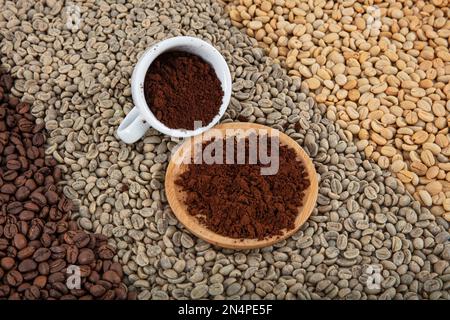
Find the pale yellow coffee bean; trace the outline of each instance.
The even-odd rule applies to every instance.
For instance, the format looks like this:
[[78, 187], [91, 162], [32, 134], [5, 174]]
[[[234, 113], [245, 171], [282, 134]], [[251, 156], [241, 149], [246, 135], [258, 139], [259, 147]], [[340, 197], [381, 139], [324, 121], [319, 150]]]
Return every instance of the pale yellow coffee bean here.
[[256, 30], [257, 30], [263, 27], [263, 25], [261, 21], [255, 20], [250, 22], [247, 25], [247, 27], [255, 31]]
[[424, 164], [422, 162], [414, 161], [410, 164], [410, 167], [411, 171], [415, 173], [420, 176], [422, 176], [426, 174], [428, 167]]
[[412, 137], [412, 141], [416, 144], [421, 144], [426, 142], [429, 136], [429, 135], [426, 131], [422, 130], [415, 132]]
[[433, 166], [429, 168], [428, 169], [426, 173], [426, 177], [429, 179], [433, 179], [436, 178], [439, 172], [439, 167], [437, 166]]
[[382, 155], [389, 157], [393, 157], [396, 153], [397, 151], [394, 147], [390, 146], [383, 146], [380, 151]]
[[387, 169], [389, 167], [390, 163], [390, 161], [388, 157], [384, 156], [380, 156], [377, 161], [378, 165], [383, 169]]
[[402, 170], [404, 169], [406, 164], [401, 160], [396, 160], [391, 164], [390, 169], [392, 172], [397, 173]]
[[436, 144], [435, 143], [431, 143], [427, 142], [428, 143], [424, 143], [422, 147], [424, 150], [428, 150], [432, 152], [435, 155], [437, 155], [441, 153], [441, 147], [440, 147]]
[[390, 127], [388, 128], [382, 128], [380, 133], [382, 137], [389, 140], [393, 138], [395, 133], [395, 128]]
[[441, 148], [445, 148], [445, 147], [449, 146], [449, 139], [446, 135], [442, 134], [437, 134], [435, 138], [435, 143], [441, 147]]
[[443, 203], [443, 206], [446, 211], [450, 211], [450, 198], [446, 198]]
[[271, 2], [266, 0], [262, 2], [260, 7], [262, 11], [267, 12], [269, 12], [272, 8], [272, 4]]
[[400, 170], [402, 171], [398, 172], [397, 176], [401, 182], [406, 183], [410, 183], [412, 181], [413, 177], [413, 173], [407, 170]]
[[425, 206], [431, 206], [432, 204], [432, 199], [430, 194], [425, 190], [419, 190], [418, 193], [419, 196]]
[[420, 155], [422, 161], [426, 166], [430, 167], [434, 165], [435, 163], [435, 159], [433, 153], [429, 150], [423, 150]]
[[410, 101], [404, 101], [400, 102], [400, 107], [404, 109], [405, 110], [412, 110], [416, 108], [416, 104], [414, 102]]
[[429, 183], [425, 186], [425, 188], [431, 195], [435, 195], [441, 192], [443, 188], [442, 183], [438, 181], [434, 181]]
[[417, 113], [418, 118], [426, 122], [432, 122], [434, 119], [435, 118], [433, 114], [429, 112], [421, 110], [420, 109]]
[[371, 135], [371, 140], [377, 144], [381, 146], [381, 145], [385, 145], [387, 142], [387, 140], [377, 133], [376, 132], [372, 132]]
[[441, 169], [445, 171], [450, 171], [450, 162], [447, 163], [440, 163], [439, 162], [438, 167]]
[[317, 78], [313, 77], [313, 78], [308, 79], [307, 78], [306, 83], [309, 89], [315, 90], [315, 89], [319, 88], [320, 84], [320, 82]]

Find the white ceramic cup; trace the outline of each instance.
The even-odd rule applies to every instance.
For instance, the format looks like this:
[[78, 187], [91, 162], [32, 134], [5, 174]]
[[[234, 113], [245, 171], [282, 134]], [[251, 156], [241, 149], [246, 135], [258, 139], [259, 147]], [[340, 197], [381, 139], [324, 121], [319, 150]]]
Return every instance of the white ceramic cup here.
[[[197, 38], [185, 36], [180, 36], [167, 39], [157, 43], [145, 51], [139, 60], [134, 69], [131, 80], [131, 88], [134, 107], [120, 124], [117, 133], [119, 138], [126, 143], [133, 143], [142, 138], [147, 130], [151, 127], [167, 135], [174, 137], [191, 137], [202, 133], [214, 126], [218, 122], [225, 112], [230, 100], [232, 87], [231, 76], [228, 66], [225, 60], [218, 50], [206, 42]], [[218, 113], [209, 124], [202, 124], [203, 126], [194, 130], [178, 129], [173, 129], [168, 127], [158, 120], [152, 112], [147, 104], [144, 93], [144, 83], [146, 74], [151, 64], [158, 56], [167, 51], [181, 51], [190, 53], [199, 56], [213, 67], [217, 76], [220, 81], [223, 92], [222, 104]]]

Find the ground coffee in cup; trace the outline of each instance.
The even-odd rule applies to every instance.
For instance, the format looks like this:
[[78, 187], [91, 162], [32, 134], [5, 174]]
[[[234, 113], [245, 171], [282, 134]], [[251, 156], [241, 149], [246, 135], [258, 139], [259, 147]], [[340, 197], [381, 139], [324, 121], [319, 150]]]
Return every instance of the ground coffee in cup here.
[[[297, 160], [296, 152], [290, 147], [283, 145], [279, 145], [279, 168], [277, 173], [273, 175], [261, 175], [261, 167], [266, 166], [258, 159], [256, 164], [249, 164], [249, 139], [245, 137], [245, 164], [238, 164], [238, 160], [232, 164], [228, 164], [224, 161], [220, 164], [193, 163], [188, 165], [187, 170], [181, 174], [175, 182], [186, 194], [184, 202], [188, 209], [189, 214], [195, 216], [208, 228], [218, 234], [233, 238], [257, 239], [261, 240], [268, 237], [282, 235], [284, 231], [292, 230], [295, 226], [295, 220], [303, 203], [304, 191], [309, 187], [310, 183], [308, 175], [302, 161]], [[208, 141], [202, 145], [202, 152], [212, 142]], [[223, 142], [223, 155], [227, 153], [226, 147], [229, 143]], [[235, 146], [233, 154], [237, 156], [237, 143], [230, 143]]]
[[224, 94], [219, 80], [212, 66], [198, 56], [189, 53], [176, 51], [172, 51], [163, 53], [154, 60], [147, 71], [144, 84], [144, 90], [146, 101], [150, 109], [157, 119], [169, 128], [176, 129], [180, 129], [195, 130], [194, 121], [201, 121], [200, 127], [208, 125], [219, 112]]

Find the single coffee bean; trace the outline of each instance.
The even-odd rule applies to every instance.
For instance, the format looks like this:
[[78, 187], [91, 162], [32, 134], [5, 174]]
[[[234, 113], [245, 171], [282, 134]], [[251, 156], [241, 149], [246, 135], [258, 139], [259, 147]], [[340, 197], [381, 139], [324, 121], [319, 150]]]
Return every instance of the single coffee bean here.
[[43, 134], [41, 133], [36, 133], [33, 135], [32, 142], [33, 145], [38, 147], [43, 145], [45, 142], [45, 138]]
[[25, 291], [25, 298], [29, 300], [36, 300], [40, 298], [40, 291], [38, 287], [33, 285]]
[[73, 241], [75, 245], [79, 248], [83, 248], [87, 246], [89, 243], [90, 239], [89, 234], [88, 234], [84, 232], [77, 232], [73, 237]]
[[32, 201], [41, 207], [45, 206], [47, 204], [47, 200], [45, 196], [42, 193], [35, 191], [32, 194], [31, 192], [30, 198]]
[[12, 269], [14, 267], [15, 263], [14, 259], [10, 257], [5, 257], [0, 260], [0, 265], [4, 270], [8, 271]]
[[16, 160], [9, 160], [6, 164], [7, 169], [12, 170], [17, 170], [21, 169], [21, 165], [20, 161]]
[[9, 203], [6, 208], [7, 213], [12, 214], [14, 215], [19, 213], [23, 210], [23, 206], [22, 203], [18, 202], [19, 201], [16, 201]]
[[31, 259], [25, 259], [19, 264], [18, 269], [19, 271], [24, 273], [27, 272], [35, 270], [37, 267], [37, 266], [36, 262]]
[[31, 147], [27, 149], [26, 154], [28, 159], [33, 160], [34, 160], [38, 158], [40, 153], [38, 148], [34, 146], [31, 146]]
[[114, 284], [119, 284], [121, 282], [121, 278], [117, 275], [117, 273], [111, 270], [104, 273], [102, 279], [103, 279]]
[[9, 184], [5, 184], [0, 188], [0, 192], [6, 194], [11, 195], [15, 193], [17, 188], [16, 187], [14, 184], [8, 183]]
[[16, 170], [7, 170], [3, 175], [3, 180], [6, 181], [14, 181], [18, 176], [18, 174]]
[[64, 197], [63, 197], [59, 200], [58, 205], [58, 209], [62, 210], [61, 211], [66, 213], [71, 211], [73, 206], [73, 202], [68, 199]]
[[77, 247], [73, 245], [69, 246], [68, 246], [67, 250], [66, 257], [67, 262], [71, 264], [75, 264], [77, 261], [79, 253], [79, 251]]
[[106, 293], [106, 289], [103, 286], [99, 285], [93, 285], [89, 290], [90, 293], [95, 297], [99, 297]]
[[29, 221], [35, 218], [35, 213], [33, 211], [27, 210], [23, 210], [19, 215], [19, 219], [21, 219], [23, 221]]
[[29, 210], [35, 212], [39, 212], [40, 210], [39, 206], [36, 204], [30, 201], [28, 202], [27, 202], [23, 205], [24, 209]]
[[40, 262], [38, 266], [38, 270], [41, 275], [48, 275], [50, 272], [50, 267], [48, 263], [46, 262]]
[[15, 191], [15, 196], [18, 201], [23, 201], [27, 199], [31, 192], [30, 191], [26, 186], [21, 186], [23, 187], [18, 188], [16, 192]]
[[81, 249], [79, 254], [78, 257], [78, 263], [83, 265], [92, 263], [95, 259], [95, 255], [93, 251], [91, 249], [87, 248], [82, 248], [84, 249]]
[[50, 190], [45, 193], [45, 197], [47, 198], [47, 202], [51, 205], [58, 203], [59, 199], [59, 197], [57, 193], [53, 191]]
[[[28, 238], [31, 240], [35, 240], [39, 238], [41, 236], [42, 230], [40, 226], [38, 225], [32, 225], [29, 230], [28, 234]], [[47, 246], [49, 245], [44, 245]], [[42, 242], [42, 239], [41, 240]]]
[[36, 277], [33, 282], [33, 285], [41, 289], [45, 288], [45, 287], [47, 283], [47, 277], [43, 275], [40, 275]]
[[10, 287], [7, 285], [0, 285], [0, 298], [4, 298], [8, 296], [10, 292]]
[[65, 278], [65, 275], [61, 272], [57, 272], [48, 276], [48, 281], [51, 285], [52, 284], [59, 282], [64, 282]]
[[53, 246], [55, 247], [51, 247], [50, 250], [52, 253], [52, 258], [55, 259], [61, 259], [65, 257], [66, 255], [66, 249], [62, 246]]
[[7, 284], [8, 284], [11, 286], [16, 287], [20, 285], [22, 283], [23, 279], [23, 278], [20, 272], [16, 270], [12, 270], [7, 274], [6, 279]]
[[62, 259], [58, 259], [49, 263], [50, 269], [50, 273], [55, 273], [60, 271], [66, 267], [66, 262]]
[[39, 263], [41, 262], [46, 261], [50, 258], [51, 254], [51, 251], [47, 248], [39, 248], [34, 252], [33, 257], [34, 260]]
[[6, 224], [4, 227], [3, 233], [6, 238], [8, 239], [12, 239], [18, 231], [18, 228], [16, 224], [8, 223], [10, 224]]
[[26, 273], [23, 273], [23, 277], [24, 281], [27, 281], [28, 282], [36, 278], [39, 274], [40, 273], [36, 270], [32, 271]]
[[14, 236], [13, 240], [13, 244], [19, 251], [27, 246], [27, 240], [25, 236], [22, 234], [18, 233]]
[[69, 291], [67, 287], [64, 283], [60, 282], [57, 282], [52, 284], [52, 287], [63, 295], [67, 294]]
[[98, 250], [98, 254], [101, 259], [110, 260], [114, 257], [114, 250], [108, 245], [102, 245]]

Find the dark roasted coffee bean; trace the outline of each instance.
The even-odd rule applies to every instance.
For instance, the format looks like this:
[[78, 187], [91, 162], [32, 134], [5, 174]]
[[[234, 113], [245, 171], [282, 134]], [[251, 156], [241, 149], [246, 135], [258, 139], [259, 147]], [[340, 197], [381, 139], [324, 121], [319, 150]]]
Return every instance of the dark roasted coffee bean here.
[[108, 290], [112, 288], [114, 286], [108, 281], [104, 280], [100, 280], [96, 283], [100, 285], [101, 285], [106, 289]]
[[30, 198], [32, 201], [41, 207], [45, 206], [47, 204], [47, 200], [43, 194], [39, 192], [35, 191], [32, 194], [31, 192]]
[[29, 221], [35, 218], [35, 213], [31, 211], [27, 210], [23, 210], [19, 215], [19, 219], [20, 219], [24, 221]]
[[101, 259], [111, 260], [114, 256], [114, 250], [108, 245], [102, 245], [98, 250], [98, 254]]
[[93, 283], [95, 283], [100, 280], [100, 276], [98, 272], [94, 271], [93, 270], [89, 276], [88, 280]]
[[44, 275], [39, 275], [34, 279], [33, 284], [34, 285], [37, 287], [41, 289], [45, 288], [45, 287], [47, 283], [47, 277]]
[[36, 278], [39, 274], [40, 273], [36, 270], [32, 271], [26, 273], [23, 273], [23, 277], [24, 281], [30, 281]]
[[62, 246], [53, 246], [55, 247], [51, 247], [50, 250], [52, 253], [52, 259], [60, 259], [65, 257], [66, 255], [66, 249]]
[[45, 138], [43, 134], [41, 133], [35, 133], [33, 136], [32, 141], [33, 145], [38, 147], [41, 146], [45, 143]]
[[0, 239], [0, 250], [2, 251], [6, 249], [8, 245], [9, 241], [6, 239]]
[[89, 243], [90, 239], [89, 234], [86, 233], [81, 231], [79, 232], [77, 232], [73, 237], [74, 244], [79, 248], [83, 248], [87, 246]]
[[64, 283], [60, 282], [57, 282], [52, 284], [52, 287], [58, 291], [62, 294], [63, 294], [63, 295], [68, 293], [69, 291], [67, 287]]
[[17, 225], [9, 223], [10, 224], [6, 224], [3, 231], [4, 236], [8, 239], [11, 239], [17, 234], [18, 230]]
[[23, 210], [23, 206], [22, 203], [18, 202], [19, 201], [15, 201], [10, 203], [9, 203], [6, 208], [7, 212], [14, 215], [19, 213]]
[[102, 277], [102, 279], [107, 281], [113, 284], [118, 284], [121, 282], [121, 278], [117, 275], [117, 273], [111, 270], [106, 272], [105, 272]]
[[81, 277], [89, 277], [90, 273], [91, 275], [92, 270], [90, 266], [88, 265], [82, 265], [78, 266], [80, 267], [80, 273]]
[[23, 260], [32, 257], [34, 253], [37, 250], [33, 247], [29, 246], [19, 251], [17, 254], [18, 259]]
[[55, 273], [60, 271], [66, 267], [66, 262], [62, 259], [58, 259], [49, 263], [50, 269], [50, 273]]
[[18, 175], [17, 171], [13, 170], [7, 170], [3, 175], [3, 180], [6, 181], [14, 181], [18, 176]]
[[13, 240], [13, 244], [19, 251], [27, 246], [27, 240], [25, 236], [22, 234], [18, 233], [14, 236]]
[[77, 262], [79, 251], [77, 247], [73, 245], [69, 246], [68, 247], [66, 253], [66, 258], [67, 262], [71, 264], [75, 264]]
[[59, 282], [64, 282], [65, 278], [65, 275], [61, 272], [56, 272], [58, 273], [54, 273], [50, 275], [49, 274], [48, 281], [51, 284]]
[[18, 269], [19, 271], [23, 273], [35, 270], [37, 267], [37, 266], [36, 262], [31, 259], [25, 259], [19, 264]]
[[50, 258], [51, 254], [51, 251], [47, 248], [39, 248], [34, 252], [33, 257], [34, 260], [39, 263], [41, 262], [46, 261]]
[[114, 271], [120, 278], [121, 279], [122, 279], [124, 275], [123, 274], [123, 270], [121, 264], [118, 262], [113, 262], [110, 268], [110, 270]]
[[46, 262], [40, 262], [38, 266], [38, 270], [41, 275], [48, 275], [50, 272], [50, 268], [48, 263]]
[[36, 172], [34, 176], [34, 180], [36, 181], [37, 185], [43, 185], [45, 181], [45, 175], [39, 172]]
[[10, 287], [7, 285], [0, 285], [0, 298], [4, 298], [8, 296], [10, 292]]
[[38, 187], [36, 183], [33, 179], [27, 179], [27, 180], [24, 185], [26, 187], [32, 192], [33, 191]]
[[20, 272], [16, 270], [11, 270], [6, 276], [6, 282], [11, 286], [16, 287], [20, 285], [22, 283], [23, 279], [23, 278]]
[[38, 287], [33, 285], [34, 286], [32, 286], [26, 290], [24, 295], [26, 299], [31, 300], [36, 300], [40, 298], [40, 291]]
[[72, 209], [73, 204], [72, 201], [64, 197], [62, 197], [59, 201], [58, 205], [58, 209], [59, 209], [63, 212], [67, 213], [71, 211]]
[[27, 202], [23, 205], [24, 209], [29, 210], [35, 212], [39, 212], [40, 210], [39, 206], [34, 203], [30, 201], [28, 202]]
[[16, 192], [15, 191], [15, 196], [18, 201], [23, 201], [27, 199], [31, 192], [30, 191], [27, 187], [23, 186], [19, 188], [18, 188]]
[[[28, 238], [31, 240], [35, 240], [39, 238], [41, 236], [42, 230], [40, 226], [38, 225], [32, 225], [29, 230], [28, 234]], [[47, 244], [46, 246], [48, 246]]]
[[89, 290], [90, 293], [95, 297], [100, 297], [106, 293], [106, 289], [102, 286], [100, 285], [93, 285]]
[[4, 185], [0, 187], [0, 192], [6, 194], [11, 195], [15, 193], [17, 189], [15, 185], [10, 183], [6, 184], [4, 184]]
[[17, 170], [21, 169], [21, 165], [20, 161], [16, 160], [11, 160], [7, 161], [6, 165], [7, 169], [12, 170]]
[[0, 260], [0, 265], [4, 270], [8, 271], [12, 269], [14, 267], [15, 263], [14, 259], [10, 257], [5, 257]]
[[32, 146], [26, 151], [26, 155], [28, 159], [33, 160], [37, 159], [39, 157], [39, 153], [40, 153], [38, 148], [34, 146]]
[[59, 199], [59, 198], [58, 194], [54, 191], [53, 191], [50, 190], [45, 193], [45, 197], [47, 198], [47, 202], [51, 205], [58, 203]]
[[91, 264], [95, 259], [95, 255], [93, 251], [91, 249], [87, 248], [84, 248], [80, 250], [78, 257], [78, 263], [82, 265], [84, 265]]

